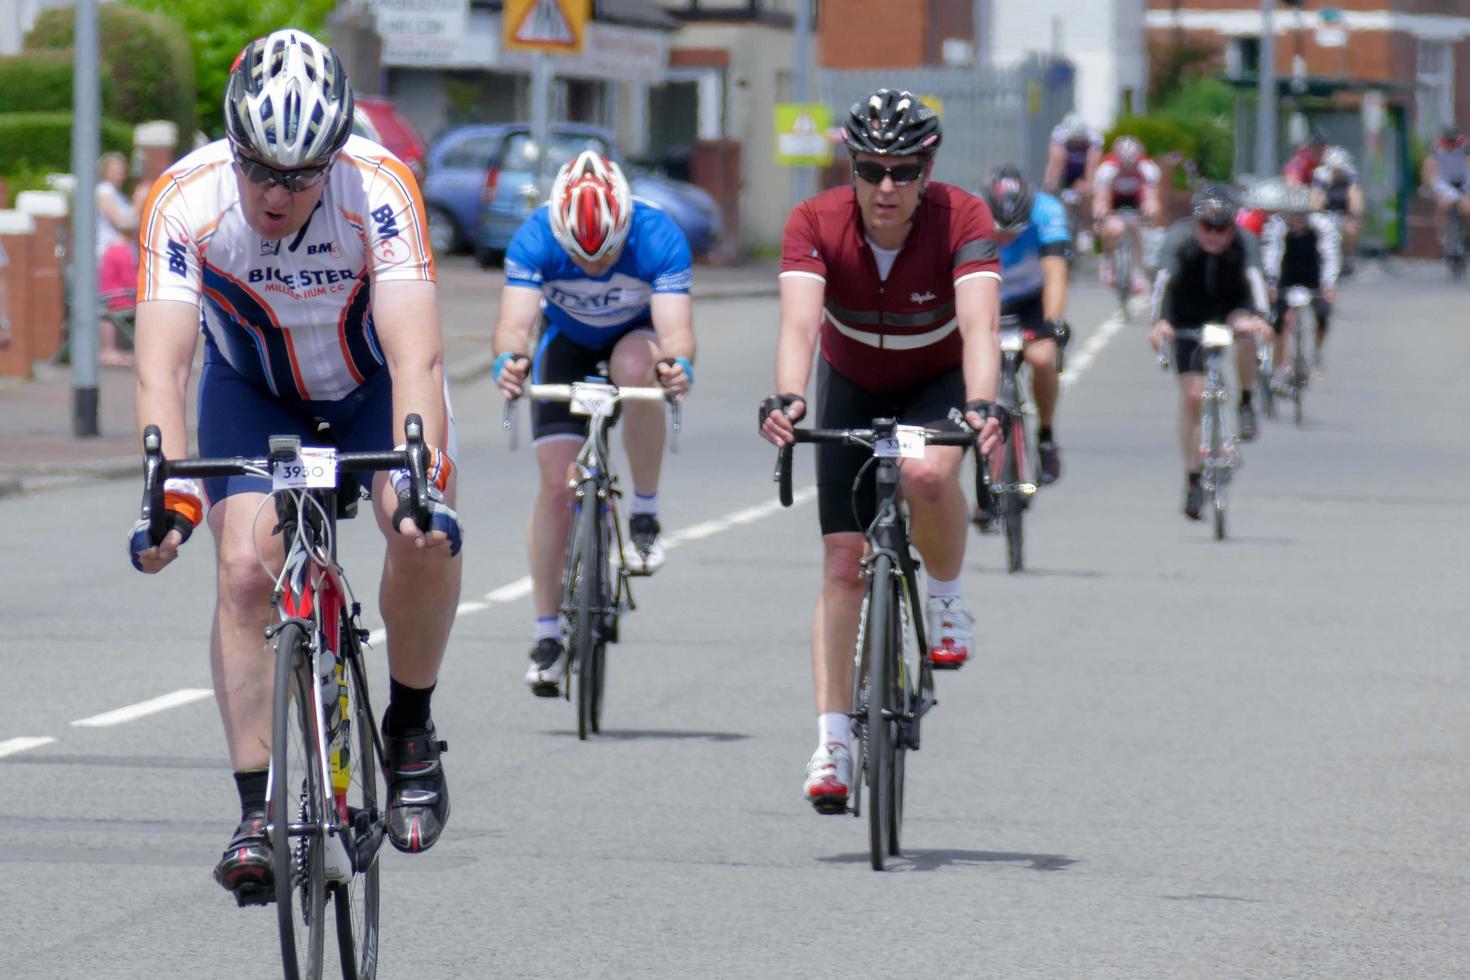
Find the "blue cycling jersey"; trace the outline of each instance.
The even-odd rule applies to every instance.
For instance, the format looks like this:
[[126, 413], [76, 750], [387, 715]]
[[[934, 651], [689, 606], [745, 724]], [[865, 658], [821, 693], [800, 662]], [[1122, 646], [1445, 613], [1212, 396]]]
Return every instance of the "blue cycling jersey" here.
[[1001, 301], [1005, 303], [1039, 294], [1043, 287], [1042, 257], [1045, 252], [1055, 252], [1046, 246], [1064, 245], [1070, 241], [1070, 233], [1065, 208], [1056, 197], [1039, 192], [1034, 199], [1029, 226], [1013, 241], [1002, 247], [1000, 252], [1002, 269]]
[[692, 258], [684, 233], [663, 211], [635, 199], [629, 233], [617, 263], [602, 276], [594, 279], [581, 270], [552, 235], [547, 204], [540, 207], [518, 228], [507, 249], [504, 265], [507, 285], [539, 289], [544, 295], [544, 312], [552, 328], [577, 344], [593, 349], [608, 349], [627, 329], [649, 322], [651, 297], [655, 293], [687, 294], [690, 290]]

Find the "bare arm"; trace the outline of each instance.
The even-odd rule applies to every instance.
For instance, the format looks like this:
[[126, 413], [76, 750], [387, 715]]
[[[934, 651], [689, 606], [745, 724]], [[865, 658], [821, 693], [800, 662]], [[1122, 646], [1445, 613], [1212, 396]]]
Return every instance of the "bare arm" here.
[[185, 413], [188, 384], [199, 331], [199, 309], [190, 303], [167, 300], [149, 300], [137, 305], [135, 334], [136, 352], [136, 411], [139, 434], [147, 425], [158, 425], [162, 435], [162, 448], [166, 458], [181, 458], [188, 455], [189, 445]]
[[373, 319], [392, 382], [394, 441], [398, 442], [402, 435], [399, 427], [407, 414], [416, 413], [422, 418], [424, 439], [431, 446], [443, 449], [447, 446], [448, 422], [444, 396], [443, 347], [437, 310], [436, 286], [433, 282], [417, 280], [393, 280], [374, 283], [372, 298]]
[[512, 399], [520, 396], [526, 378], [531, 368], [531, 353], [528, 349], [533, 331], [541, 315], [542, 293], [540, 289], [508, 284], [502, 289], [499, 306], [499, 316], [491, 338], [492, 353], [498, 359], [504, 354], [520, 354], [521, 358], [508, 358], [495, 380], [505, 398]]
[[[955, 284], [956, 313], [963, 344], [963, 370], [967, 403], [979, 400], [994, 401], [997, 393], [1000, 367], [999, 334], [999, 279], [991, 275], [972, 275]], [[1002, 438], [1001, 426], [995, 418], [981, 419], [975, 412], [966, 414], [967, 422], [978, 430], [980, 451], [987, 454], [995, 450]]]
[[1063, 166], [1065, 159], [1065, 147], [1056, 143], [1050, 143], [1048, 151], [1048, 157], [1043, 180], [1043, 187], [1050, 192], [1055, 192], [1060, 186], [1060, 181], [1063, 174]]
[[817, 276], [802, 274], [786, 274], [779, 279], [780, 301], [780, 319], [775, 368], [776, 393], [796, 395], [803, 397], [802, 409], [790, 416], [785, 412], [772, 411], [762, 424], [762, 436], [779, 446], [792, 441], [793, 422], [805, 414], [805, 393], [820, 332], [826, 287], [825, 281]]
[[[662, 358], [684, 358], [692, 363], [695, 355], [695, 342], [692, 321], [692, 299], [688, 293], [656, 293], [652, 296], [650, 313]], [[689, 380], [681, 365], [671, 367], [661, 363], [655, 368], [660, 381], [672, 393], [681, 396], [689, 390]]]
[[1355, 219], [1360, 219], [1364, 212], [1364, 195], [1360, 184], [1355, 183], [1348, 189], [1348, 214]]
[[1043, 276], [1042, 304], [1044, 317], [1049, 320], [1059, 320], [1064, 318], [1067, 305], [1068, 287], [1068, 270], [1066, 257], [1061, 256], [1043, 256], [1041, 260]]

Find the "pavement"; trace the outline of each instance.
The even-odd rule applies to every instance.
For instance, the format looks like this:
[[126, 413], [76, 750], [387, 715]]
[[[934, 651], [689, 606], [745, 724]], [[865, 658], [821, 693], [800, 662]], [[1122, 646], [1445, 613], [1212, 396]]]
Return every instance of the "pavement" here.
[[[134, 381], [131, 369], [102, 367], [99, 376], [100, 436], [80, 439], [72, 434], [73, 375], [70, 366], [54, 366], [38, 363], [33, 380], [0, 379], [0, 496], [34, 491], [102, 479], [127, 478], [140, 474], [134, 414]], [[500, 269], [483, 270], [468, 256], [456, 256], [439, 262], [441, 325], [445, 343], [446, 374], [452, 387], [487, 374], [492, 361], [489, 340], [504, 276]], [[730, 266], [696, 266], [691, 294], [697, 299], [753, 298], [777, 294], [775, 263], [755, 262]]]

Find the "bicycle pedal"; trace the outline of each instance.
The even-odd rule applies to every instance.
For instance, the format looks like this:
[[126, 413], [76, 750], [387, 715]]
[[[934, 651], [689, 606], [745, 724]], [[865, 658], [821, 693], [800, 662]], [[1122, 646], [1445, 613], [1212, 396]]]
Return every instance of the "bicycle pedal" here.
[[813, 808], [821, 815], [838, 815], [846, 813], [848, 809], [846, 797], [825, 797], [812, 799]]
[[271, 905], [275, 902], [275, 890], [273, 884], [253, 880], [240, 883], [232, 891], [239, 907]]

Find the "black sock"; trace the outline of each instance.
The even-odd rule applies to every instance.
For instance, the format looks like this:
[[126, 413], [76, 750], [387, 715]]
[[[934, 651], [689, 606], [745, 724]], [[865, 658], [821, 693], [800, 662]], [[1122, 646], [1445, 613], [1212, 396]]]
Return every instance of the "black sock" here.
[[1201, 473], [1197, 472], [1191, 472], [1187, 474], [1187, 484], [1190, 489], [1194, 489], [1199, 487], [1201, 483]]
[[1044, 443], [1053, 441], [1053, 431], [1051, 426], [1040, 426], [1038, 434], [1038, 441]]
[[1248, 389], [1243, 391], [1242, 390], [1240, 403], [1242, 407], [1251, 405], [1253, 391]]
[[233, 774], [240, 800], [243, 821], [252, 814], [263, 812], [266, 808], [267, 789], [269, 769], [263, 768], [238, 772]]
[[430, 718], [430, 702], [436, 684], [423, 689], [409, 687], [390, 677], [390, 692], [389, 703], [385, 718], [385, 729], [391, 733], [399, 733], [410, 730], [422, 730], [427, 728]]

